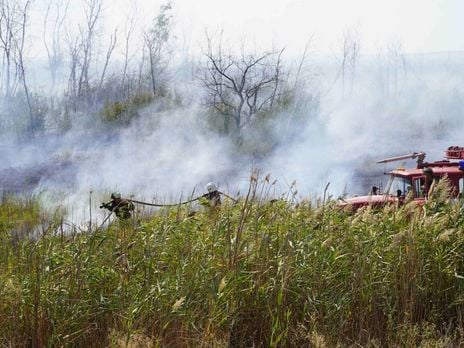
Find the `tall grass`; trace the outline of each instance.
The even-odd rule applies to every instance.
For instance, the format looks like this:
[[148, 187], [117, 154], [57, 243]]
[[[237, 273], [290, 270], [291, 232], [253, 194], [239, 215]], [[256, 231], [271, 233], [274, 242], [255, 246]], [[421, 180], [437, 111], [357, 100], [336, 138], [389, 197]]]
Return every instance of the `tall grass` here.
[[390, 206], [380, 210], [361, 209], [355, 215], [342, 211], [331, 201], [322, 205], [304, 201], [294, 205], [285, 199], [269, 200], [262, 195], [269, 181], [253, 178], [247, 195], [236, 204], [225, 203], [220, 209], [201, 211], [194, 215], [186, 208], [164, 210], [138, 221], [114, 222], [109, 228], [77, 233], [64, 233], [60, 216], [45, 217], [35, 201], [4, 200], [0, 209], [0, 344], [4, 346], [188, 346], [192, 347], [293, 346], [446, 346], [463, 344], [464, 262], [464, 216], [460, 202], [448, 202], [444, 186], [438, 187], [435, 196], [419, 209], [412, 202], [400, 207]]

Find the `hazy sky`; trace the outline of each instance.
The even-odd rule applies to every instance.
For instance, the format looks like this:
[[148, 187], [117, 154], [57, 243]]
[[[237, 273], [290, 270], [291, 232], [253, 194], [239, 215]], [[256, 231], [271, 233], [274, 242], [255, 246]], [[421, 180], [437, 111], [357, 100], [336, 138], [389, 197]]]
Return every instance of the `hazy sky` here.
[[[174, 0], [177, 20], [177, 29], [185, 35], [190, 36], [194, 45], [203, 38], [205, 27], [212, 31], [224, 28], [225, 35], [234, 41], [243, 38], [254, 43], [267, 46], [271, 43], [281, 46], [286, 46], [290, 50], [301, 50], [312, 36], [313, 49], [321, 53], [329, 53], [339, 50], [343, 33], [356, 27], [359, 32], [363, 52], [376, 52], [390, 40], [400, 41], [407, 52], [452, 51], [464, 49], [464, 22], [462, 18], [464, 11], [464, 0], [233, 0]], [[140, 1], [140, 7], [147, 13], [158, 8], [159, 1]]]
[[[286, 47], [288, 53], [301, 53], [307, 43], [311, 41], [310, 49], [314, 53], [332, 54], [340, 51], [343, 35], [348, 31], [358, 31], [362, 53], [376, 53], [391, 42], [401, 43], [403, 50], [410, 53], [417, 52], [454, 51], [464, 50], [464, 0], [233, 0], [173, 0], [176, 34], [180, 44], [187, 45], [192, 50], [198, 50], [204, 42], [206, 29], [210, 34], [223, 30], [225, 39], [237, 44], [245, 39], [248, 45], [255, 45], [260, 48], [279, 47]], [[163, 0], [104, 0], [104, 14], [107, 31], [111, 33], [117, 24], [121, 35], [128, 16], [135, 13], [140, 31], [155, 17]], [[33, 31], [39, 33], [43, 25], [42, 18], [49, 0], [38, 0], [35, 4], [34, 18], [31, 22], [38, 26]], [[70, 20], [79, 23], [79, 12], [83, 7], [81, 1], [71, 0]]]

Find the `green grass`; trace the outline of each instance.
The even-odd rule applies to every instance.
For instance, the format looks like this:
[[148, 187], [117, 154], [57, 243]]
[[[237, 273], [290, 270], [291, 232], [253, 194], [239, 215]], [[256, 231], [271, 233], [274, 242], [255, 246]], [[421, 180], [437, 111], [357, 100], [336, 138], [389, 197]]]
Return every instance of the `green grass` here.
[[263, 184], [252, 180], [249, 193], [236, 204], [225, 203], [219, 210], [199, 212], [192, 216], [186, 207], [163, 210], [154, 215], [125, 222], [113, 222], [109, 228], [91, 231], [64, 231], [60, 216], [46, 216], [34, 200], [6, 199], [0, 207], [0, 345], [5, 346], [172, 346], [176, 347], [279, 346], [416, 346], [433, 347], [463, 344], [464, 262], [464, 215], [461, 209], [462, 202], [448, 203], [443, 186], [424, 207], [419, 209], [411, 203], [399, 208], [391, 206], [378, 211], [365, 208], [353, 215], [340, 210], [330, 201], [324, 205], [301, 202], [295, 205], [283, 200], [270, 201], [259, 197]]

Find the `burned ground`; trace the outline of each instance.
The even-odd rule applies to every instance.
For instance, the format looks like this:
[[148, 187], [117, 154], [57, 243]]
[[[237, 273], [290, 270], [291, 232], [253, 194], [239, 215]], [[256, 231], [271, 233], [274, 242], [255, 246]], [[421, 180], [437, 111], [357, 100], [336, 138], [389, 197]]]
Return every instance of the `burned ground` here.
[[77, 166], [72, 161], [66, 160], [62, 160], [58, 161], [49, 161], [29, 166], [17, 167], [10, 167], [0, 171], [0, 192], [5, 193], [12, 193], [16, 194], [25, 193], [31, 193], [41, 188], [46, 183], [50, 184], [56, 187], [65, 189], [66, 188], [72, 187], [75, 182], [77, 170]]

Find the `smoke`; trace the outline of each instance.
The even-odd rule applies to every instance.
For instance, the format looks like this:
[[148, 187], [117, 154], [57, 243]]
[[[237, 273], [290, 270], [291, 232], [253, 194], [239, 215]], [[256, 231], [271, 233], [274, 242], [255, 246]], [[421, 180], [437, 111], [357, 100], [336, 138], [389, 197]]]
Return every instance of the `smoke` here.
[[[401, 65], [393, 65], [373, 56], [363, 57], [352, 74], [342, 81], [339, 72], [340, 66], [337, 60], [325, 58], [311, 64], [311, 79], [299, 87], [295, 104], [257, 131], [248, 130], [243, 133], [243, 141], [252, 151], [240, 152], [234, 141], [209, 129], [197, 89], [183, 87], [184, 99], [192, 102], [187, 106], [168, 109], [152, 105], [142, 110], [129, 126], [118, 131], [99, 127], [91, 130], [88, 123], [79, 124], [63, 135], [47, 136], [29, 141], [12, 136], [1, 138], [0, 178], [6, 191], [13, 183], [25, 190], [31, 189], [52, 206], [65, 206], [76, 221], [86, 220], [90, 210], [89, 198], [92, 191], [93, 210], [114, 191], [143, 200], [172, 203], [191, 196], [204, 193], [206, 182], [215, 181], [221, 190], [232, 194], [245, 191], [253, 170], [259, 170], [263, 177], [270, 172], [272, 180], [278, 180], [271, 193], [276, 196], [284, 195], [291, 189], [298, 189], [298, 199], [320, 196], [328, 182], [330, 194], [336, 197], [348, 190], [350, 194], [367, 192], [370, 183], [358, 178], [383, 169], [372, 164], [383, 157], [422, 151], [426, 152], [429, 160], [442, 159], [442, 151], [450, 145], [462, 145], [463, 117], [462, 101], [464, 97], [461, 55], [452, 58], [448, 55], [438, 56], [404, 56]], [[259, 149], [260, 156], [254, 156], [253, 148]]]
[[110, 188], [130, 194], [142, 194], [147, 197], [159, 196], [163, 197], [168, 196], [178, 197], [182, 192], [190, 192], [197, 184], [206, 184], [206, 180], [211, 180], [222, 172], [231, 167], [231, 158], [228, 149], [229, 145], [227, 140], [205, 131], [199, 122], [198, 111], [194, 108], [180, 109], [159, 113], [153, 117], [150, 108], [143, 111], [142, 117], [129, 127], [116, 136], [104, 149], [100, 148], [80, 166], [77, 176], [79, 188]]
[[[334, 84], [329, 77], [336, 75], [337, 62], [329, 63], [314, 84], [322, 91], [319, 111], [304, 125], [296, 124], [299, 130], [298, 138], [279, 147], [270, 159], [269, 170], [290, 180], [296, 179], [302, 196], [311, 193], [320, 195], [326, 184], [330, 182], [330, 191], [335, 197], [347, 190], [350, 194], [367, 193], [370, 186], [384, 180], [381, 175], [384, 169], [375, 164], [376, 160], [391, 156], [423, 151], [427, 152], [427, 159], [432, 161], [442, 159], [444, 150], [451, 145], [462, 145], [463, 117], [462, 101], [464, 96], [462, 66], [462, 53], [437, 55], [403, 56], [400, 64], [387, 64], [378, 57], [367, 56], [362, 58], [358, 64], [355, 76], [348, 75], [344, 84], [340, 77]], [[370, 173], [378, 173], [374, 178], [370, 178]], [[368, 183], [363, 177], [375, 180]]]

